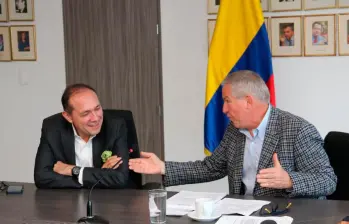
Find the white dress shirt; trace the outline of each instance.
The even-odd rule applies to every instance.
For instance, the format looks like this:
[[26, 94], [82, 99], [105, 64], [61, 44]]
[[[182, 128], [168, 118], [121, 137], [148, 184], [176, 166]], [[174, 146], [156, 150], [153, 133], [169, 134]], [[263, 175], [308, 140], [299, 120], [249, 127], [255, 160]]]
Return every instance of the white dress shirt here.
[[270, 105], [263, 119], [257, 128], [253, 130], [253, 137], [249, 132], [249, 131], [245, 129], [241, 129], [240, 132], [246, 135], [245, 148], [244, 155], [243, 170], [242, 181], [245, 186], [245, 195], [253, 195], [253, 191], [255, 186], [257, 172], [261, 153], [264, 139], [269, 118], [271, 109]]
[[91, 136], [87, 142], [84, 141], [77, 133], [74, 126], [72, 124], [74, 132], [74, 136], [75, 142], [74, 140], [75, 150], [75, 154], [76, 166], [77, 166], [81, 167], [80, 174], [79, 172], [78, 180], [81, 185], [83, 185], [83, 172], [85, 167], [93, 167], [92, 139], [96, 136]]

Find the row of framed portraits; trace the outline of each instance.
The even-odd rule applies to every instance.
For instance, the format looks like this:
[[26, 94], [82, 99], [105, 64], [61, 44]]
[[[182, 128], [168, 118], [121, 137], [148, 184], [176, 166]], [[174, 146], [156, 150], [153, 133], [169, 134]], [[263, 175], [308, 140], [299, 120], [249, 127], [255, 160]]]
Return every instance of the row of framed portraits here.
[[[345, 55], [349, 55], [349, 14], [343, 14], [335, 15], [319, 15], [299, 16], [277, 17], [264, 18], [269, 38], [272, 56], [277, 57], [317, 56], [337, 56], [337, 46], [336, 42], [338, 39], [338, 54], [342, 56]], [[216, 19], [208, 19], [208, 44], [210, 44], [214, 30]]]
[[36, 54], [35, 25], [17, 25], [15, 26], [0, 26], [0, 61], [35, 61], [37, 57]]
[[[339, 7], [337, 8], [344, 8], [349, 7], [349, 0], [260, 0], [263, 11], [275, 11], [273, 12], [282, 11], [288, 11], [307, 10], [326, 9]], [[217, 14], [219, 9], [220, 0], [208, 0], [208, 14]]]
[[34, 19], [34, 0], [0, 0], [0, 22], [15, 21], [33, 21]]

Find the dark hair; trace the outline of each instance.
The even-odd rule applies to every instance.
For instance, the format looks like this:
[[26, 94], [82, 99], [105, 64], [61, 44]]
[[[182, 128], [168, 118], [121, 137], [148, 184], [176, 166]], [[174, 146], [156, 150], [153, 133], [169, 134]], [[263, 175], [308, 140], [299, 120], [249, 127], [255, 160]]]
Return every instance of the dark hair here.
[[314, 26], [316, 25], [320, 25], [322, 30], [323, 26], [323, 24], [319, 22], [315, 22], [312, 24], [312, 28], [316, 27]]
[[70, 106], [69, 101], [72, 95], [83, 90], [90, 90], [96, 93], [95, 89], [90, 86], [86, 84], [81, 83], [77, 83], [77, 84], [68, 85], [65, 89], [61, 98], [61, 102], [63, 107], [63, 110], [69, 113], [71, 113], [73, 109], [71, 105]]
[[284, 24], [283, 29], [283, 30], [287, 28], [288, 27], [290, 27], [291, 30], [294, 31], [294, 24], [292, 23], [286, 23], [288, 24]]

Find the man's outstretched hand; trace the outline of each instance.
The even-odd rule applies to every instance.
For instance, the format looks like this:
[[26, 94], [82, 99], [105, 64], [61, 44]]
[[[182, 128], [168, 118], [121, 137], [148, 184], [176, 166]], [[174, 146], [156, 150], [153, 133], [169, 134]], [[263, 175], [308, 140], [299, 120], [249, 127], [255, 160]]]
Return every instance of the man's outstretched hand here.
[[159, 159], [154, 153], [142, 152], [140, 154], [140, 158], [132, 159], [129, 160], [129, 169], [134, 171], [138, 173], [147, 174], [165, 174], [165, 166], [164, 162]]

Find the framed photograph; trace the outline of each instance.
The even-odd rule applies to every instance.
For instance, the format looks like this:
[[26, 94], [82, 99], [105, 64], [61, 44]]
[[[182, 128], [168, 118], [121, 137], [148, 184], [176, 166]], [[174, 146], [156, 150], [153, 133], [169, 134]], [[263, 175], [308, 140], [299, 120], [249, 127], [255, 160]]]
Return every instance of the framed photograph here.
[[216, 22], [216, 19], [209, 19], [208, 22], [208, 49], [209, 49], [212, 38], [213, 35]]
[[303, 6], [304, 10], [322, 9], [333, 8], [337, 7], [336, 6], [336, 0], [303, 0]]
[[208, 0], [208, 14], [217, 14], [218, 12], [219, 7], [220, 3], [220, 0]]
[[262, 8], [262, 11], [269, 11], [269, 0], [260, 0]]
[[8, 21], [8, 7], [7, 0], [0, 0], [0, 22], [4, 22]]
[[339, 55], [349, 55], [349, 14], [340, 14], [338, 18], [338, 31], [339, 51]]
[[346, 8], [349, 7], [349, 0], [338, 0], [338, 7], [342, 8]]
[[335, 27], [335, 15], [314, 15], [310, 16], [304, 16], [304, 25], [305, 47], [305, 56], [332, 56], [336, 55], [336, 50]]
[[295, 16], [291, 17], [271, 17], [271, 40], [272, 56], [280, 57], [293, 56], [302, 56], [302, 18], [299, 16]]
[[36, 46], [35, 33], [35, 29], [34, 25], [27, 25], [23, 26], [11, 26], [10, 30], [11, 32], [11, 37], [12, 55], [12, 59], [18, 61], [25, 61], [36, 60]]
[[0, 61], [11, 61], [11, 51], [10, 32], [10, 28], [6, 26], [0, 26]]
[[30, 21], [34, 20], [34, 0], [8, 0], [9, 10], [9, 20], [16, 21]]
[[302, 8], [302, 4], [301, 0], [271, 0], [270, 3], [270, 11], [290, 11], [301, 10]]

